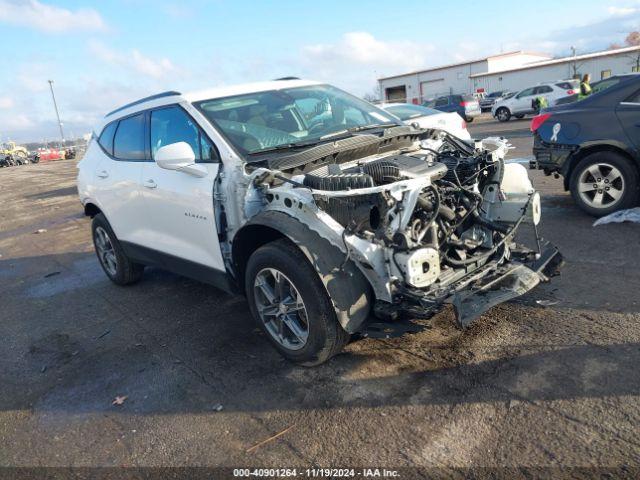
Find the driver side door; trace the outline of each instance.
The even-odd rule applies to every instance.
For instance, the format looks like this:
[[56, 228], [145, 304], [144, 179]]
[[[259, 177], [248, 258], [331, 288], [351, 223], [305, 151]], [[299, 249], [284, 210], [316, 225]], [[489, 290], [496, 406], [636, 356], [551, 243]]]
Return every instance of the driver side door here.
[[535, 96], [536, 87], [532, 87], [519, 92], [514, 98], [513, 104], [512, 113], [527, 113], [533, 111], [532, 102]]

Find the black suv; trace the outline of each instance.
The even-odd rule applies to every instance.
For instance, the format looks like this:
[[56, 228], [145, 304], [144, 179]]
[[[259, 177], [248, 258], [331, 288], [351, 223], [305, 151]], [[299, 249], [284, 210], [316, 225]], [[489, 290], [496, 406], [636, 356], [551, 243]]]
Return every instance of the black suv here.
[[595, 216], [602, 216], [618, 210], [635, 206], [638, 202], [640, 169], [640, 74], [631, 74], [611, 77], [606, 87], [588, 97], [570, 104], [558, 105], [546, 109], [532, 119], [531, 130], [534, 134], [533, 152], [535, 157], [530, 167], [544, 170], [546, 174], [558, 173], [563, 176], [565, 189], [570, 190], [575, 201], [586, 212]]

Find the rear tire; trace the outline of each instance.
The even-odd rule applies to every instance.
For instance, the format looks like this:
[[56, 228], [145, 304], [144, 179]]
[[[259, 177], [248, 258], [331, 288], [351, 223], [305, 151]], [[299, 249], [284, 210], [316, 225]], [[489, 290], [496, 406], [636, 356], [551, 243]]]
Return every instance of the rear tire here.
[[504, 107], [501, 107], [497, 109], [496, 114], [496, 118], [501, 122], [508, 122], [511, 116], [511, 113], [508, 108]]
[[93, 218], [92, 225], [92, 234], [94, 246], [99, 262], [103, 270], [109, 279], [116, 284], [121, 285], [126, 285], [134, 283], [140, 280], [144, 271], [144, 265], [139, 264], [132, 261], [128, 258], [116, 236], [104, 215], [100, 213]]
[[624, 156], [614, 152], [597, 152], [586, 156], [574, 168], [570, 178], [570, 190], [575, 202], [582, 210], [591, 215], [598, 217], [604, 216], [618, 210], [630, 208], [637, 204], [639, 189], [639, 176], [637, 168]]
[[273, 346], [289, 361], [305, 366], [314, 366], [323, 363], [341, 351], [351, 337], [339, 324], [335, 310], [318, 273], [305, 256], [296, 246], [286, 239], [281, 239], [264, 245], [253, 253], [248, 262], [245, 278], [245, 289], [251, 312], [259, 326], [266, 334]]
[[466, 117], [465, 120], [468, 123], [472, 123], [474, 119], [473, 117]]

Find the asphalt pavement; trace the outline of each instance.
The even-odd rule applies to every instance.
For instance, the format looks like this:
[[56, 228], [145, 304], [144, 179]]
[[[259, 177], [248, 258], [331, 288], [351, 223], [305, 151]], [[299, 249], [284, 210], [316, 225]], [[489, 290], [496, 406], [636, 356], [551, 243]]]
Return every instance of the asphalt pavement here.
[[[100, 269], [90, 241], [90, 220], [83, 217], [75, 189], [75, 161], [62, 161], [0, 170], [0, 386], [0, 476], [17, 476], [9, 467], [274, 467], [285, 468], [340, 467], [400, 469], [403, 478], [479, 478], [494, 475], [506, 478], [590, 478], [607, 473], [616, 478], [637, 478], [640, 465], [640, 254], [640, 224], [621, 224], [592, 227], [593, 220], [577, 209], [559, 180], [531, 171], [535, 185], [543, 193], [542, 235], [560, 247], [567, 261], [562, 276], [518, 299], [491, 309], [466, 331], [457, 330], [450, 308], [435, 316], [420, 333], [387, 340], [364, 339], [350, 343], [345, 352], [324, 365], [313, 369], [295, 367], [280, 358], [254, 324], [244, 299], [157, 269], [148, 269], [140, 284], [121, 288], [110, 283]], [[531, 137], [517, 135], [529, 129], [527, 119], [503, 124], [486, 120], [469, 125], [473, 136], [514, 135], [512, 159], [530, 155]]]

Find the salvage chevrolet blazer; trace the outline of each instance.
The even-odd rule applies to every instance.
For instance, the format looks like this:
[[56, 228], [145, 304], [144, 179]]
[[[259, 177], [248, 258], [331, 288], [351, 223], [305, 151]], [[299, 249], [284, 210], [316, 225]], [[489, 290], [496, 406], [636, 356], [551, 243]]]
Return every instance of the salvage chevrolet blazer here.
[[354, 333], [365, 333], [371, 323], [392, 325], [406, 316], [413, 318], [433, 315], [446, 303], [453, 303], [461, 326], [497, 304], [524, 293], [551, 276], [562, 258], [553, 246], [538, 244], [533, 250], [514, 243], [516, 228], [527, 222], [535, 229], [540, 219], [540, 200], [523, 165], [504, 163], [507, 141], [496, 138], [470, 144], [437, 129], [419, 129], [404, 125], [383, 110], [331, 86], [308, 81], [290, 79], [184, 94], [167, 92], [126, 105], [108, 114], [96, 128], [85, 157], [79, 164], [78, 191], [86, 214], [92, 217], [93, 242], [104, 273], [119, 286], [139, 281], [146, 265], [161, 267], [247, 296], [251, 312], [274, 346], [288, 359], [304, 365], [317, 365], [339, 352]]

